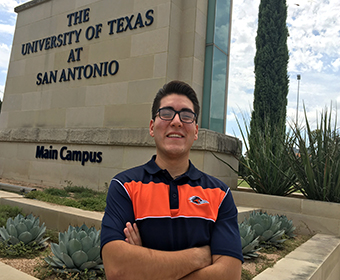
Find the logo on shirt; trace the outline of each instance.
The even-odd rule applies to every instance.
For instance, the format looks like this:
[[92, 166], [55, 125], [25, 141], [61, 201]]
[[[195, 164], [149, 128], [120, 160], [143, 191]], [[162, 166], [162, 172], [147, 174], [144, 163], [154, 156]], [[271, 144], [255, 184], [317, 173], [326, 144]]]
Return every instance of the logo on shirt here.
[[189, 201], [197, 205], [205, 204], [209, 204], [209, 202], [200, 198], [201, 197], [195, 196], [193, 196], [189, 198]]

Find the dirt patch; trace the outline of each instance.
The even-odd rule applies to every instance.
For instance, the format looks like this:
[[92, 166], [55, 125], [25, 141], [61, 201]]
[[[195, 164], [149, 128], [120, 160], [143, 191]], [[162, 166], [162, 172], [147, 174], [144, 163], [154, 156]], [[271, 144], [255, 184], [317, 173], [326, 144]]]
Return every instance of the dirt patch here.
[[267, 266], [275, 263], [280, 259], [283, 257], [278, 253], [274, 254], [263, 253], [259, 252], [259, 257], [255, 259], [249, 260], [245, 260], [244, 264], [243, 264], [242, 268], [250, 272], [253, 276], [257, 275], [259, 271], [262, 271], [264, 267], [269, 267]]
[[1, 262], [10, 266], [18, 270], [30, 275], [34, 276], [34, 268], [39, 265], [41, 258], [42, 257], [38, 257], [31, 259], [15, 259], [1, 258], [0, 256], [0, 262]]

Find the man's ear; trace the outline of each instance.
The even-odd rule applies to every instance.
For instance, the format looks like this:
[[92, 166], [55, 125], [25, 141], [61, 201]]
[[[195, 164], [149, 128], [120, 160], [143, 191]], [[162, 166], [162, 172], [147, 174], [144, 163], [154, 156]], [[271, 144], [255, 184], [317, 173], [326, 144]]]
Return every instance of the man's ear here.
[[154, 137], [154, 121], [152, 118], [150, 121], [149, 128], [149, 132], [150, 136]]
[[194, 140], [196, 141], [198, 138], [198, 124], [196, 124], [195, 129], [195, 135]]

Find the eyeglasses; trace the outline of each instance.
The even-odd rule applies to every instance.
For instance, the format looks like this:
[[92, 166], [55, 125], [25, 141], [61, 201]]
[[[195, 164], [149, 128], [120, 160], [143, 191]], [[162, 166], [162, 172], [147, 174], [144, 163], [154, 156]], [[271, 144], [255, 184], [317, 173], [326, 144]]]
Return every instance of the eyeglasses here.
[[193, 123], [196, 120], [197, 116], [198, 115], [190, 110], [185, 110], [177, 111], [171, 108], [159, 108], [157, 112], [160, 118], [161, 119], [167, 121], [172, 121], [176, 115], [177, 114], [178, 114], [181, 121], [181, 122], [189, 124]]

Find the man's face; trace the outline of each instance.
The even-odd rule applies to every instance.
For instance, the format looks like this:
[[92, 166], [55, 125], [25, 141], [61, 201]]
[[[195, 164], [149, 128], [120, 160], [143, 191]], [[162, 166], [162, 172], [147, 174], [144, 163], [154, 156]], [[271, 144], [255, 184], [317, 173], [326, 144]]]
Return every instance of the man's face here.
[[[157, 156], [160, 156], [164, 158], [169, 157], [174, 158], [185, 157], [189, 157], [190, 149], [193, 143], [198, 137], [198, 126], [195, 121], [189, 124], [181, 122], [178, 114], [177, 113], [172, 121], [161, 120], [157, 113], [155, 120], [151, 120], [149, 128], [150, 134], [155, 140], [157, 151]], [[187, 96], [176, 94], [171, 94], [162, 98], [160, 102], [160, 108], [165, 108], [163, 107], [171, 108], [177, 111], [186, 110], [190, 110], [194, 112], [193, 104]]]

